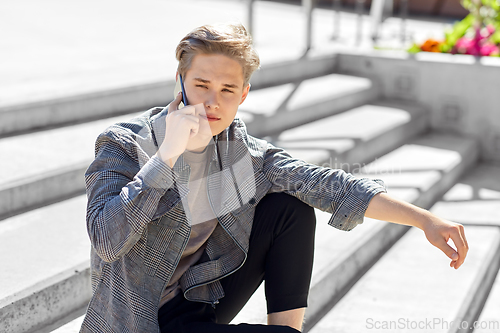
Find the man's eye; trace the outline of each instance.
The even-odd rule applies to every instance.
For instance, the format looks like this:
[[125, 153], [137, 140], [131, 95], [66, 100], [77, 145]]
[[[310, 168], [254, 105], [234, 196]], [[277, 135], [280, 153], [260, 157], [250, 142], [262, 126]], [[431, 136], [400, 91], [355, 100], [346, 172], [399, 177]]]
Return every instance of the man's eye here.
[[231, 93], [232, 93], [234, 92], [228, 89], [223, 89], [223, 91]]
[[196, 87], [205, 88], [206, 90], [207, 86], [205, 85], [196, 85]]

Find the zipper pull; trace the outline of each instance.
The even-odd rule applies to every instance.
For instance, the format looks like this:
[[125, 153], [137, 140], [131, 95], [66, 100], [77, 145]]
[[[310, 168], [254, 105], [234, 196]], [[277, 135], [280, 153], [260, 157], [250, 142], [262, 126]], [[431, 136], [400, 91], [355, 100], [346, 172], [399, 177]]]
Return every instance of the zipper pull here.
[[216, 300], [211, 303], [213, 309], [214, 308], [215, 309], [217, 304], [219, 304], [219, 300]]

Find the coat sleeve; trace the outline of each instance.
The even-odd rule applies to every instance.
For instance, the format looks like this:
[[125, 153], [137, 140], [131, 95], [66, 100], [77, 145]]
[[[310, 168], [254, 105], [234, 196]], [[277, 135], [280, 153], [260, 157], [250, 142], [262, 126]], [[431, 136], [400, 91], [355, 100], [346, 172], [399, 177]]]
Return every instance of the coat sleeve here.
[[317, 166], [292, 157], [284, 150], [269, 144], [265, 153], [263, 169], [266, 176], [272, 184], [270, 192], [284, 192], [294, 196], [313, 207], [332, 214], [329, 224], [340, 230], [349, 231], [362, 222], [370, 200], [378, 193], [387, 191], [384, 184], [380, 179], [373, 180], [366, 178], [358, 178], [340, 169], [334, 169]]
[[[127, 253], [140, 238], [150, 222], [164, 214], [181, 200], [181, 190], [185, 196], [185, 189], [176, 186], [176, 173], [156, 156], [148, 159], [141, 168], [138, 153], [141, 149], [133, 137], [133, 133], [117, 127], [111, 127], [99, 136], [96, 142], [96, 152], [95, 159], [85, 173], [86, 190], [88, 199], [87, 210], [87, 230], [93, 247], [96, 252], [104, 261], [111, 262], [116, 260]], [[161, 210], [157, 207], [162, 199]]]

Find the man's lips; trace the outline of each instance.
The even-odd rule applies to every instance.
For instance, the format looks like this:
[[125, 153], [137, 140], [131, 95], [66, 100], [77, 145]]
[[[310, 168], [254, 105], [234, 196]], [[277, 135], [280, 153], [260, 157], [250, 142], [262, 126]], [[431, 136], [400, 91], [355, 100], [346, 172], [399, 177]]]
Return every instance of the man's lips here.
[[214, 115], [211, 115], [207, 114], [205, 115], [199, 115], [202, 117], [206, 119], [210, 122], [221, 120], [219, 119], [221, 118]]

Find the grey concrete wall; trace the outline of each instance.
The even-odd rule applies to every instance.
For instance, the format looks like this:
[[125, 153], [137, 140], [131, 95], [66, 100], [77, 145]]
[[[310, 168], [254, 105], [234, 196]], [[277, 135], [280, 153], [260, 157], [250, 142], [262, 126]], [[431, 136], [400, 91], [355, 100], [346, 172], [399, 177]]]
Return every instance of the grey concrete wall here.
[[500, 162], [500, 58], [483, 58], [477, 59], [472, 56], [441, 54], [420, 53], [416, 55], [410, 55], [405, 52], [390, 52], [374, 51], [369, 53], [350, 53], [342, 52], [338, 57], [337, 69], [339, 73], [352, 74], [376, 78], [381, 86], [382, 95], [387, 98], [413, 100], [418, 102], [431, 111], [430, 127], [437, 130], [443, 130], [478, 139], [480, 143], [480, 158], [486, 161]]

